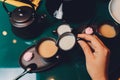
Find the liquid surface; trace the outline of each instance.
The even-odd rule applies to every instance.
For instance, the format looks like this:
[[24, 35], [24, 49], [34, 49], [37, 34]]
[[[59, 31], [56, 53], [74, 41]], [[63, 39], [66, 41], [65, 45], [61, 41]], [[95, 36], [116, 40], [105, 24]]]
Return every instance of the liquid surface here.
[[65, 25], [60, 25], [57, 30], [58, 34], [61, 35], [66, 32], [71, 32], [71, 29], [69, 25], [63, 24]]
[[75, 37], [70, 35], [71, 36], [66, 36], [60, 39], [59, 44], [60, 48], [64, 50], [69, 50], [74, 46], [75, 42]]
[[43, 41], [38, 48], [39, 53], [42, 57], [47, 58], [49, 58], [55, 55], [58, 49], [54, 41], [50, 40], [45, 40], [47, 41]]
[[103, 36], [107, 38], [112, 38], [116, 36], [116, 31], [114, 27], [108, 24], [103, 24], [105, 25], [100, 26], [99, 31], [99, 33]]

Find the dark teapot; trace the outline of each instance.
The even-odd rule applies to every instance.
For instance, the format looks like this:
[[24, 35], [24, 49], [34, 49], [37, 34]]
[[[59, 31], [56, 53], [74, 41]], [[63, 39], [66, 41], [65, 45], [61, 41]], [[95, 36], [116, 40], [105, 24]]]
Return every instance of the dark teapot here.
[[[30, 6], [24, 6], [18, 7], [11, 12], [10, 12], [7, 10], [6, 10], [9, 14], [10, 17], [9, 17], [11, 25], [12, 25], [12, 32], [17, 36], [24, 39], [31, 39], [36, 37], [40, 35], [40, 34], [43, 30], [43, 21], [42, 23], [43, 18], [47, 17], [45, 16], [44, 15], [41, 19], [41, 16], [37, 14], [34, 8], [34, 5], [33, 4], [29, 4], [32, 6], [28, 7]], [[5, 8], [5, 3], [4, 6]]]

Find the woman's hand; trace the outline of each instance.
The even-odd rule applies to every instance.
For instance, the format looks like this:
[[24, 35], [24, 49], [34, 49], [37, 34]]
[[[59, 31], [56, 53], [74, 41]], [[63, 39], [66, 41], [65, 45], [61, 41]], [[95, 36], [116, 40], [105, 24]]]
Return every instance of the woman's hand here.
[[109, 56], [110, 51], [109, 50], [98, 37], [94, 35], [82, 34], [78, 34], [78, 36], [76, 36], [85, 40], [79, 40], [78, 42], [82, 49], [83, 49], [85, 56], [86, 60], [86, 64], [87, 70], [89, 74], [92, 79], [93, 80], [108, 80], [107, 70], [108, 66], [108, 62]]

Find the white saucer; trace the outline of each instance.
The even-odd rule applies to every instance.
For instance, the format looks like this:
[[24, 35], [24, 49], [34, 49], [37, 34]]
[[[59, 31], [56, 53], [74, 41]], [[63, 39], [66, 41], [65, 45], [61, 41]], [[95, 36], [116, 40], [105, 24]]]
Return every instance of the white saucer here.
[[109, 7], [109, 12], [111, 16], [116, 22], [120, 24], [120, 0], [111, 0], [109, 3], [108, 9]]

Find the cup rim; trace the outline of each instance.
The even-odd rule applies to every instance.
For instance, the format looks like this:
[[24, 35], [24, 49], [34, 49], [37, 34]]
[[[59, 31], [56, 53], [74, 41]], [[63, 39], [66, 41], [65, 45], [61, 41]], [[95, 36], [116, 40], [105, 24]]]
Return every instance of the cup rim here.
[[65, 25], [69, 27], [71, 31], [66, 31], [68, 32], [72, 32], [72, 29], [70, 25], [66, 23], [62, 24], [60, 24], [56, 30], [58, 35], [60, 36], [61, 35], [65, 33], [67, 32], [65, 32], [61, 34], [59, 34], [58, 28], [59, 30], [60, 26]]
[[[67, 33], [63, 33], [63, 34], [59, 36], [59, 38], [57, 42], [57, 46], [63, 51], [67, 51], [72, 49], [76, 43], [76, 38], [74, 34], [70, 32], [65, 32]], [[70, 35], [74, 36], [75, 40], [75, 42], [73, 46], [71, 48], [66, 50], [60, 47], [59, 43], [62, 38], [68, 35]]]
[[[55, 42], [56, 45], [56, 41], [54, 38], [49, 37], [47, 38], [43, 38], [39, 41], [38, 42], [35, 48], [38, 55], [40, 55], [42, 58], [47, 60], [48, 58], [48, 60], [56, 56], [58, 51], [58, 48], [57, 51], [53, 56], [49, 57], [44, 57], [41, 55], [40, 54], [38, 48], [42, 42], [47, 41], [45, 40], [50, 40], [54, 42]], [[58, 46], [56, 46], [56, 47], [57, 47]]]

